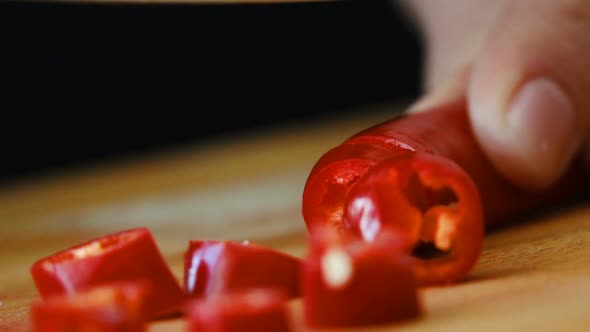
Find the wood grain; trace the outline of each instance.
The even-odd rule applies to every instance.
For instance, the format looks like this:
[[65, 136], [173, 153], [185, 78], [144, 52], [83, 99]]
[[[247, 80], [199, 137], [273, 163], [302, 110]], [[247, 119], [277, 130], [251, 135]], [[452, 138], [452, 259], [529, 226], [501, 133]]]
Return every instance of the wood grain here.
[[[180, 277], [182, 271], [181, 256], [189, 239], [247, 239], [301, 256], [305, 254], [305, 229], [300, 214], [300, 197], [307, 173], [320, 154], [358, 130], [392, 115], [394, 107], [383, 107], [362, 112], [362, 116], [322, 121], [313, 125], [295, 125], [249, 136], [234, 137], [202, 146], [189, 146], [173, 151], [167, 151], [115, 164], [103, 164], [91, 169], [65, 171], [48, 178], [37, 179], [3, 188], [0, 192], [0, 330], [27, 330], [29, 304], [38, 298], [28, 272], [29, 266], [37, 259], [58, 250], [102, 234], [142, 225], [150, 227], [176, 275]], [[421, 290], [427, 314], [417, 322], [372, 328], [379, 331], [587, 331], [590, 321], [590, 205], [580, 203], [529, 220], [525, 223], [487, 236], [483, 256], [467, 281], [453, 286]], [[183, 331], [185, 322], [175, 320], [152, 323], [150, 331]], [[300, 303], [294, 300], [292, 307], [297, 329], [302, 330]]]

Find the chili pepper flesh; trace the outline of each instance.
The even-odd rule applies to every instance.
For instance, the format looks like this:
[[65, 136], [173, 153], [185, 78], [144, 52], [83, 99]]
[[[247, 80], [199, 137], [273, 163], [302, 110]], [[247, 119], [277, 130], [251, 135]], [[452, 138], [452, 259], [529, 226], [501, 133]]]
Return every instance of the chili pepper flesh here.
[[207, 331], [212, 332], [237, 332], [246, 331], [269, 332], [287, 332], [292, 331], [290, 317], [285, 304], [288, 298], [286, 294], [280, 290], [272, 288], [253, 288], [248, 290], [243, 290], [206, 298], [191, 301], [187, 307], [188, 325], [188, 331], [195, 332]]
[[149, 287], [147, 283], [129, 282], [125, 283], [114, 283], [91, 288], [72, 295], [59, 295], [53, 296], [42, 302], [36, 302], [31, 307], [31, 315], [34, 331], [45, 332], [80, 331], [103, 331], [140, 332], [145, 330], [146, 311], [145, 302]]
[[340, 327], [370, 325], [404, 321], [416, 318], [422, 311], [410, 261], [398, 252], [398, 238], [384, 231], [371, 244], [356, 238], [349, 238], [345, 235], [334, 234], [335, 229], [315, 228], [312, 233], [312, 237], [308, 255], [304, 261], [303, 276], [303, 292], [304, 316], [307, 324], [314, 327]]
[[150, 318], [158, 318], [174, 314], [178, 312], [185, 296], [158, 249], [154, 239], [147, 228], [136, 228], [101, 237], [62, 251], [38, 261], [31, 266], [31, 273], [41, 297], [46, 298], [56, 295], [69, 294], [74, 294], [96, 286], [115, 282], [134, 281], [144, 281], [153, 285], [148, 296], [147, 305]]
[[185, 254], [184, 284], [186, 292], [193, 297], [204, 297], [226, 293], [232, 291], [254, 288], [274, 288], [283, 289], [289, 297], [295, 297], [299, 295], [299, 280], [301, 263], [299, 259], [277, 251], [250, 243], [243, 243], [228, 241], [190, 241], [188, 249]]
[[401, 250], [407, 255], [413, 257], [415, 274], [420, 285], [440, 284], [456, 281], [465, 276], [477, 261], [481, 248], [483, 237], [483, 217], [476, 187], [466, 174], [455, 164], [443, 158], [422, 153], [414, 153], [384, 161], [365, 174], [350, 191], [344, 204], [345, 210], [342, 221], [344, 229], [371, 243], [384, 230], [403, 235]]

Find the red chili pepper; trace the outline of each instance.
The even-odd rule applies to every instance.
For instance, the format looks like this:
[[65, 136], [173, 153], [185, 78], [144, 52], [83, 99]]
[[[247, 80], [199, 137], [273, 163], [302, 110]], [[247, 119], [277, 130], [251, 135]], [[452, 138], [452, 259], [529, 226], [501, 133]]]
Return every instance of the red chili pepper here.
[[[434, 284], [460, 280], [476, 262], [481, 246], [483, 229], [482, 214], [487, 227], [505, 224], [513, 218], [536, 207], [568, 197], [579, 188], [574, 181], [589, 178], [582, 170], [581, 163], [576, 163], [561, 181], [545, 193], [533, 194], [520, 190], [506, 181], [493, 167], [479, 147], [471, 131], [467, 115], [465, 99], [427, 112], [409, 115], [381, 124], [357, 134], [322, 156], [310, 174], [303, 194], [303, 215], [309, 228], [317, 224], [331, 224], [341, 229], [351, 230], [370, 240], [376, 230], [393, 227], [404, 234], [408, 243], [405, 250], [415, 256], [419, 284]], [[368, 209], [375, 209], [374, 216], [368, 217]]]
[[422, 310], [418, 297], [417, 290], [410, 259], [400, 254], [399, 247], [403, 240], [393, 233], [383, 232], [371, 243], [347, 238], [345, 234], [341, 237], [335, 230], [320, 227], [313, 230], [309, 254], [304, 262], [303, 273], [303, 299], [305, 320], [307, 324], [316, 327], [341, 327], [388, 323], [408, 320], [418, 317]]
[[189, 327], [187, 331], [200, 332], [204, 331], [211, 332], [240, 332], [245, 331], [268, 332], [286, 332], [291, 330], [291, 324], [284, 302], [289, 298], [281, 290], [271, 289], [251, 289], [249, 290], [196, 300], [189, 304], [187, 314]]
[[31, 307], [31, 314], [34, 331], [44, 332], [87, 331], [99, 332], [103, 331], [128, 332], [140, 332], [145, 330], [145, 301], [149, 286], [145, 283], [117, 283], [94, 288], [71, 295], [58, 295], [41, 302], [34, 303]]
[[154, 286], [148, 297], [146, 309], [150, 318], [155, 318], [176, 313], [180, 309], [185, 298], [184, 294], [160, 253], [150, 232], [145, 228], [137, 228], [102, 237], [60, 252], [36, 262], [31, 268], [31, 273], [41, 297], [45, 299], [55, 295], [76, 293], [92, 287], [115, 282], [141, 280], [149, 283]]
[[359, 235], [368, 241], [372, 241], [382, 229], [387, 229], [397, 234], [403, 234], [402, 252], [412, 257], [415, 275], [421, 285], [429, 285], [455, 281], [457, 277], [466, 275], [480, 256], [483, 234], [483, 224], [479, 197], [477, 189], [468, 176], [455, 164], [446, 159], [429, 154], [415, 153], [409, 155], [381, 162], [366, 174], [352, 189], [345, 204], [343, 220], [344, 227]]
[[348, 238], [345, 234], [338, 233], [333, 229], [318, 227], [312, 232], [308, 255], [303, 264], [303, 300], [305, 320], [308, 325], [316, 327], [341, 327], [388, 323], [408, 320], [418, 317], [422, 311], [417, 292], [417, 288], [412, 269], [411, 260], [399, 254], [399, 249], [402, 239], [389, 232], [383, 232], [371, 243]]
[[206, 296], [251, 288], [265, 288], [269, 287], [283, 289], [289, 297], [299, 296], [299, 280], [301, 264], [300, 259], [254, 244], [223, 241], [191, 241], [188, 250], [185, 254], [185, 268], [184, 281], [185, 289], [189, 295], [196, 297]]

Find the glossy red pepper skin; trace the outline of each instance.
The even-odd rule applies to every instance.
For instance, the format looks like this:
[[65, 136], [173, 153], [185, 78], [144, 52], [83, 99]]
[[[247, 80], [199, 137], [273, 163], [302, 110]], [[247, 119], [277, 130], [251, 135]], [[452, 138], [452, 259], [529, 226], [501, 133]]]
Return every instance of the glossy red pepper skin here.
[[31, 307], [31, 315], [34, 331], [43, 332], [84, 331], [103, 332], [141, 332], [145, 330], [145, 302], [149, 287], [146, 283], [116, 283], [93, 288], [71, 295], [59, 295], [49, 298], [42, 302], [33, 303]]
[[285, 304], [288, 297], [281, 290], [273, 289], [251, 289], [207, 298], [195, 300], [189, 304], [187, 309], [188, 331], [195, 332], [240, 332], [245, 331], [268, 332], [286, 332], [291, 331], [291, 324]]
[[329, 224], [339, 229], [343, 227], [342, 220], [344, 209], [344, 202], [350, 190], [358, 179], [380, 162], [409, 152], [403, 149], [388, 149], [379, 145], [361, 144], [345, 144], [332, 149], [321, 157], [312, 170], [308, 178], [304, 189], [302, 210], [305, 221], [309, 229], [316, 225]]
[[184, 275], [184, 283], [186, 292], [193, 297], [201, 297], [221, 294], [233, 291], [254, 288], [276, 288], [281, 289], [290, 297], [295, 297], [299, 295], [299, 290], [301, 263], [299, 259], [271, 249], [253, 244], [225, 241], [190, 241], [188, 249], [184, 257], [185, 264]]
[[[419, 284], [424, 285], [442, 284], [456, 281], [466, 275], [477, 261], [482, 249], [484, 231], [482, 210], [477, 189], [467, 174], [460, 167], [444, 158], [421, 152], [384, 161], [373, 168], [352, 188], [344, 204], [345, 208], [343, 219], [344, 228], [372, 243], [383, 229], [398, 234], [403, 234], [401, 252], [412, 258], [414, 272]], [[428, 243], [436, 255], [419, 252]]]
[[361, 142], [372, 142], [376, 145], [391, 146], [399, 145], [416, 152], [428, 153], [448, 159], [460, 166], [471, 178], [475, 183], [480, 193], [483, 205], [486, 227], [491, 228], [509, 223], [517, 217], [534, 209], [544, 206], [548, 203], [556, 203], [569, 199], [574, 195], [581, 192], [583, 185], [589, 183], [588, 173], [580, 159], [576, 160], [565, 175], [549, 189], [539, 193], [528, 192], [518, 188], [507, 181], [494, 167], [489, 161], [475, 139], [469, 121], [466, 102], [463, 98], [455, 102], [426, 112], [408, 115], [368, 129], [352, 137], [348, 142], [354, 144]]
[[[426, 112], [403, 116], [368, 129], [352, 137], [328, 152], [319, 160], [308, 177], [303, 196], [303, 215], [309, 229], [317, 224], [331, 224], [341, 229], [360, 229], [360, 220], [355, 220], [351, 214], [345, 222], [345, 210], [352, 208], [345, 206], [356, 200], [349, 194], [356, 185], [364, 181], [364, 176], [384, 162], [392, 164], [396, 160], [407, 160], [419, 155], [431, 155], [440, 159], [439, 165], [431, 167], [432, 173], [458, 167], [467, 175], [464, 185], [456, 183], [454, 188], [469, 188], [474, 182], [482, 202], [477, 204], [475, 200], [455, 202], [472, 216], [483, 215], [486, 229], [503, 225], [524, 213], [550, 202], [554, 203], [568, 197], [581, 189], [575, 180], [588, 184], [588, 177], [580, 163], [575, 163], [567, 174], [554, 186], [546, 192], [538, 194], [529, 193], [519, 189], [507, 182], [493, 167], [477, 144], [469, 124], [465, 99]], [[473, 266], [478, 257], [458, 255], [454, 258], [458, 266], [454, 270], [451, 262], [446, 262], [447, 270], [443, 275], [432, 269], [433, 276], [427, 278], [419, 276], [421, 285], [458, 280], [463, 278], [468, 270], [465, 266]], [[481, 239], [480, 227], [472, 226], [456, 235], [460, 238], [475, 237], [470, 246], [480, 249]], [[358, 190], [357, 195], [367, 195], [370, 185], [379, 182], [374, 177], [364, 185], [365, 190]], [[415, 208], [411, 202], [402, 203], [398, 201], [391, 208], [402, 209]], [[481, 222], [477, 217], [465, 222], [475, 224]], [[437, 266], [437, 258], [428, 263], [433, 267]], [[395, 222], [404, 222], [400, 214]], [[382, 221], [391, 225], [393, 221]]]
[[308, 256], [304, 261], [303, 276], [303, 294], [304, 316], [306, 324], [313, 327], [347, 327], [398, 322], [414, 319], [422, 313], [422, 307], [418, 297], [416, 284], [410, 260], [400, 254], [397, 247], [401, 245], [403, 240], [388, 232], [382, 232], [371, 244], [357, 239], [349, 239], [332, 229], [316, 228], [312, 233]]
[[139, 281], [146, 282], [153, 286], [146, 303], [149, 318], [156, 318], [177, 313], [181, 308], [185, 295], [160, 253], [152, 236], [147, 228], [137, 228], [109, 235], [78, 245], [37, 261], [31, 268], [31, 273], [41, 297], [46, 298], [57, 295], [74, 294], [96, 286], [117, 282], [128, 281]]

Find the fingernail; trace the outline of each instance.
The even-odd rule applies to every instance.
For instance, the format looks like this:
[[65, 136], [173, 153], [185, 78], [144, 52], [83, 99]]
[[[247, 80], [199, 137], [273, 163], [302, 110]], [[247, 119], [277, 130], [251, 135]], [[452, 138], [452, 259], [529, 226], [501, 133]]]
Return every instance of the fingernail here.
[[571, 159], [577, 145], [575, 141], [576, 119], [572, 104], [568, 97], [558, 85], [549, 79], [541, 78], [530, 81], [522, 87], [513, 100], [506, 118], [508, 133], [510, 140], [524, 165], [528, 169], [538, 186], [545, 187], [555, 180], [562, 172]]

